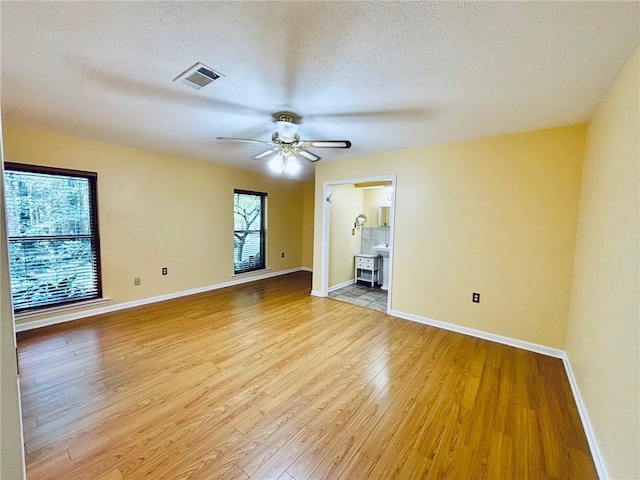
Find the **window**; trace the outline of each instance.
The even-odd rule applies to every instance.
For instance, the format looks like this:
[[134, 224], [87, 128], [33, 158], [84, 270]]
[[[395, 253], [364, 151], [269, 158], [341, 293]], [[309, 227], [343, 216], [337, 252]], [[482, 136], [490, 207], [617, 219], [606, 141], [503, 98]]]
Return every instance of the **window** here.
[[101, 297], [100, 264], [96, 196], [96, 174], [92, 173], [36, 166], [5, 163], [5, 190], [12, 297], [15, 311], [21, 312]]
[[236, 274], [265, 269], [266, 213], [266, 193], [238, 190], [234, 190], [234, 273]]

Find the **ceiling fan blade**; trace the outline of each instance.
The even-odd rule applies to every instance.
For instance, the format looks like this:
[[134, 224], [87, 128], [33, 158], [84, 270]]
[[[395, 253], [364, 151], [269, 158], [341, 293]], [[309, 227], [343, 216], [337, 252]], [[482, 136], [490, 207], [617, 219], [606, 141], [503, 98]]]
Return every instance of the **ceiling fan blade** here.
[[259, 160], [272, 154], [277, 150], [275, 149], [270, 149], [268, 150], [267, 150], [254, 156], [253, 155], [253, 159]]
[[309, 151], [304, 149], [305, 148], [300, 148], [296, 153], [300, 155], [310, 162], [316, 162], [322, 158]]
[[302, 142], [305, 148], [310, 148], [351, 148], [351, 142], [347, 140], [306, 140]]
[[239, 138], [227, 137], [217, 137], [216, 136], [217, 140], [230, 141], [234, 141], [250, 143], [256, 143], [269, 145], [273, 145], [274, 144], [270, 141], [265, 141], [250, 139]]

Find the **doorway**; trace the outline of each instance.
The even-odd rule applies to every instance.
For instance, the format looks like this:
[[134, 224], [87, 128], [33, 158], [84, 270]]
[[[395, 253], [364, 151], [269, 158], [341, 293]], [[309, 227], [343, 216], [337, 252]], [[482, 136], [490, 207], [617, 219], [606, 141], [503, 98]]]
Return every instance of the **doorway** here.
[[[393, 248], [396, 184], [396, 176], [368, 177], [325, 182], [323, 186], [322, 261], [321, 281], [322, 287], [321, 295], [387, 313], [390, 309], [392, 293]], [[371, 281], [357, 281], [356, 259], [363, 255], [371, 266], [373, 262], [380, 267], [364, 273], [376, 275]], [[372, 248], [380, 245], [388, 245], [388, 256], [384, 263], [387, 269], [383, 270], [383, 258]], [[381, 288], [386, 276], [386, 289]]]

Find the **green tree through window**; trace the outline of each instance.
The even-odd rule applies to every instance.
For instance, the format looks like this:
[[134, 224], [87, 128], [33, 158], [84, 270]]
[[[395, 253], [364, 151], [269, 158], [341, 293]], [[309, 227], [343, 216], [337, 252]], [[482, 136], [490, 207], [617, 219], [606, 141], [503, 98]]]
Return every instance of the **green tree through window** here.
[[266, 193], [238, 190], [234, 190], [234, 274], [243, 273], [258, 270], [265, 269], [266, 218]]
[[99, 254], [99, 243], [96, 214], [96, 174], [43, 167], [6, 163], [5, 168], [5, 188], [12, 296], [15, 312], [23, 311], [101, 297]]

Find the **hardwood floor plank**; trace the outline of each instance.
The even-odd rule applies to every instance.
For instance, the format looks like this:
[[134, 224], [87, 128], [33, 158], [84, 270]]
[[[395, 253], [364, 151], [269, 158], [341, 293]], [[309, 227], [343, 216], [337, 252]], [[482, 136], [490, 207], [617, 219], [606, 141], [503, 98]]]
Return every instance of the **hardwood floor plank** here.
[[310, 296], [310, 273], [301, 272], [26, 332], [17, 335], [28, 476], [29, 480], [236, 479], [413, 479], [424, 478], [531, 479], [598, 478], [561, 360], [410, 322], [338, 301]]
[[192, 423], [183, 425], [160, 441], [143, 450], [144, 456], [139, 455], [131, 456], [124, 462], [119, 464], [119, 468], [126, 480], [154, 478], [162, 471], [162, 478], [176, 478], [188, 471], [194, 476], [203, 468], [208, 467], [227, 449], [241, 438], [242, 434], [236, 430], [229, 424], [219, 424], [211, 425], [208, 421], [197, 420]]
[[98, 480], [124, 480], [118, 469], [113, 469], [115, 470], [110, 470], [109, 472], [102, 476], [97, 479]]
[[209, 472], [203, 472], [203, 476], [199, 479], [195, 477], [191, 480], [245, 480], [249, 478], [237, 465], [233, 465], [233, 466], [224, 472], [220, 472], [216, 470]]
[[[286, 473], [287, 470], [298, 457], [308, 446], [314, 442], [319, 434], [307, 428], [303, 427], [273, 455], [268, 460], [264, 462], [251, 474], [250, 479], [261, 480], [266, 480], [271, 479], [276, 480]], [[242, 467], [243, 471], [248, 473], [247, 468]], [[248, 464], [244, 462], [245, 467]]]
[[227, 468], [231, 465], [236, 464], [240, 466], [247, 464], [260, 465], [278, 451], [272, 444], [276, 442], [286, 440], [286, 436], [298, 431], [305, 425], [291, 420], [308, 404], [310, 400], [297, 396], [292, 397], [272, 399], [273, 405], [269, 406], [270, 413], [266, 416], [251, 429], [251, 433], [246, 435], [233, 445], [218, 458], [216, 462], [220, 469]]
[[373, 478], [370, 473], [373, 466], [373, 462], [358, 452], [356, 452], [349, 457], [342, 470], [335, 478], [338, 480], [363, 479]]

